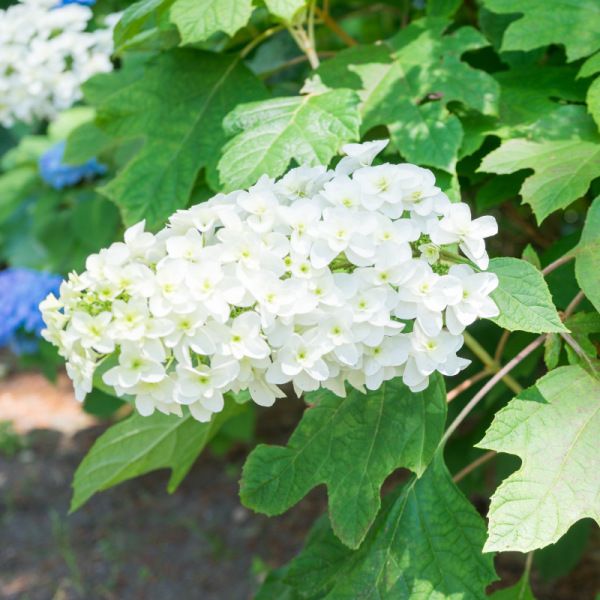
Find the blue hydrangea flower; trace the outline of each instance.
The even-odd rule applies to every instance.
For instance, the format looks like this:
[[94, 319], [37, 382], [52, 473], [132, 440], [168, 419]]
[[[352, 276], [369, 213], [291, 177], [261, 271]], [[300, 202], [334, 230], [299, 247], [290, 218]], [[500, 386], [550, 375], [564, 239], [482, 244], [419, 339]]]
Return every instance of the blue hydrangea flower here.
[[21, 268], [0, 271], [0, 347], [8, 345], [17, 354], [29, 354], [36, 351], [41, 330], [45, 327], [39, 307], [40, 302], [51, 292], [58, 296], [62, 276]]
[[99, 163], [96, 157], [81, 165], [69, 165], [62, 162], [66, 145], [66, 141], [61, 141], [43, 153], [38, 162], [41, 177], [45, 182], [55, 189], [60, 190], [66, 187], [70, 187], [75, 185], [84, 179], [92, 179], [95, 175], [107, 173], [107, 167]]
[[61, 0], [58, 4], [53, 7], [55, 8], [59, 8], [65, 6], [69, 4], [78, 4], [88, 6], [95, 4], [96, 0]]

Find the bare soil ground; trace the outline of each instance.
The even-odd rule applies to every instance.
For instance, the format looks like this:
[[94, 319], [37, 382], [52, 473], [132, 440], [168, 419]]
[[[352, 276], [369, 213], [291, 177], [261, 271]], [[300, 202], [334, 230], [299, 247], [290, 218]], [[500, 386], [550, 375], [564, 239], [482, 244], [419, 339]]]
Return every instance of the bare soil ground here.
[[[290, 560], [299, 550], [312, 521], [326, 509], [326, 490], [318, 488], [284, 515], [270, 519], [243, 508], [238, 497], [238, 481], [248, 448], [239, 445], [222, 459], [205, 452], [174, 495], [166, 493], [168, 471], [158, 471], [97, 494], [81, 509], [68, 516], [71, 478], [80, 460], [107, 425], [99, 424], [81, 412], [64, 379], [54, 388], [36, 374], [21, 374], [0, 382], [0, 421], [11, 419], [21, 432], [29, 431], [30, 446], [10, 459], [0, 454], [0, 598], [8, 600], [251, 600], [266, 569], [278, 567]], [[568, 577], [542, 584], [534, 568], [532, 586], [537, 600], [594, 600], [600, 589], [600, 534], [595, 526], [586, 553], [577, 568]], [[270, 443], [285, 443], [302, 412], [302, 404], [279, 402], [276, 408], [260, 413], [258, 427], [259, 438]], [[495, 559], [501, 580], [494, 590], [516, 583], [523, 572], [524, 555], [508, 553]], [[384, 493], [405, 477], [400, 471], [386, 482]]]

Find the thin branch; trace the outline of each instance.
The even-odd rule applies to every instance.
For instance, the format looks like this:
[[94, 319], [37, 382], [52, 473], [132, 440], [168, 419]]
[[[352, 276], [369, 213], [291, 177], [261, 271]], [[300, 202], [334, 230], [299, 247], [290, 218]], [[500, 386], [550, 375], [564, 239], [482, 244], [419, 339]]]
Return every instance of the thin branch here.
[[497, 364], [501, 364], [501, 360], [503, 351], [509, 336], [510, 336], [510, 330], [505, 330], [502, 335], [495, 352], [494, 360]]
[[315, 20], [316, 0], [312, 0], [309, 5], [308, 20], [308, 39], [310, 44], [313, 49], [316, 49], [316, 45], [314, 31]]
[[[500, 363], [495, 361], [491, 356], [472, 335], [465, 330], [462, 335], [468, 348], [493, 372], [496, 373], [500, 371], [501, 367]], [[501, 377], [505, 384], [516, 394], [520, 393], [523, 389], [513, 377], [506, 375], [508, 376]]]
[[470, 378], [464, 381], [456, 387], [450, 391], [447, 395], [447, 402], [451, 401], [458, 395], [469, 388], [477, 382], [486, 377], [493, 375], [494, 371], [491, 370], [486, 367], [486, 368]]
[[322, 10], [318, 7], [315, 7], [315, 11], [317, 16], [322, 19], [324, 24], [343, 41], [346, 45], [351, 46], [357, 46], [358, 42], [342, 29], [335, 20], [333, 20], [329, 13]]
[[568, 255], [560, 258], [555, 261], [546, 267], [541, 271], [544, 276], [548, 274], [565, 263], [573, 259], [575, 257], [572, 255]]
[[[294, 66], [302, 63], [308, 61], [308, 56], [304, 54], [293, 58], [289, 60], [268, 72], [262, 73], [257, 76], [263, 81], [267, 79], [273, 75], [281, 71]], [[320, 58], [330, 58], [336, 55], [336, 53], [331, 51], [325, 51], [317, 53]]]
[[493, 388], [495, 384], [499, 381], [511, 370], [532, 352], [543, 343], [547, 334], [543, 334], [535, 340], [524, 349], [497, 373], [484, 386], [465, 407], [449, 427], [443, 437], [439, 445], [441, 447], [483, 397]]
[[260, 34], [251, 41], [244, 47], [240, 53], [240, 57], [243, 59], [258, 45], [263, 41], [274, 34], [284, 29], [286, 25], [278, 25], [266, 30]]
[[456, 483], [461, 480], [469, 474], [474, 470], [483, 464], [497, 455], [497, 452], [492, 450], [488, 452], [481, 456], [463, 469], [453, 477], [453, 482]]
[[344, 21], [379, 13], [385, 13], [392, 14], [400, 20], [402, 20], [403, 15], [403, 11], [398, 8], [387, 4], [379, 3], [377, 4], [372, 4], [345, 14], [339, 18], [340, 21]]
[[580, 291], [571, 302], [568, 306], [564, 313], [564, 320], [568, 319], [573, 313], [585, 296], [585, 293], [582, 291]]
[[547, 249], [552, 245], [551, 241], [547, 239], [540, 233], [528, 222], [524, 218], [520, 216], [517, 210], [510, 203], [510, 201], [505, 201], [502, 206], [529, 236], [531, 238], [540, 246], [545, 249]]

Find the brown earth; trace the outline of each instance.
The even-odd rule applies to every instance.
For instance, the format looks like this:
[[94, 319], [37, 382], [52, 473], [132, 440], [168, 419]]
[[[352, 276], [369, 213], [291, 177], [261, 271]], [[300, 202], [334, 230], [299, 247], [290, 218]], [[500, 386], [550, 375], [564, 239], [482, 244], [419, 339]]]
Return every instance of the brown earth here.
[[[82, 508], [69, 516], [70, 485], [75, 469], [98, 435], [107, 428], [81, 412], [64, 377], [60, 378], [57, 388], [46, 382], [40, 374], [29, 373], [13, 376], [0, 383], [0, 421], [14, 420], [16, 429], [27, 434], [30, 445], [10, 459], [0, 453], [0, 598], [8, 600], [251, 600], [266, 569], [283, 565], [297, 553], [313, 520], [326, 509], [326, 491], [319, 487], [286, 514], [271, 519], [242, 508], [238, 496], [238, 479], [249, 447], [236, 446], [222, 459], [205, 452], [174, 495], [166, 493], [168, 471], [159, 471], [125, 483], [96, 495]], [[550, 584], [541, 582], [534, 567], [531, 584], [537, 600], [594, 600], [600, 588], [600, 535], [596, 526], [583, 559], [571, 574]], [[270, 443], [284, 443], [301, 415], [302, 403], [280, 402], [275, 408], [259, 414], [258, 437]], [[517, 583], [523, 571], [524, 556], [509, 552], [496, 558], [497, 572], [503, 579], [494, 589]], [[403, 479], [403, 473], [396, 473], [385, 483], [384, 492]]]

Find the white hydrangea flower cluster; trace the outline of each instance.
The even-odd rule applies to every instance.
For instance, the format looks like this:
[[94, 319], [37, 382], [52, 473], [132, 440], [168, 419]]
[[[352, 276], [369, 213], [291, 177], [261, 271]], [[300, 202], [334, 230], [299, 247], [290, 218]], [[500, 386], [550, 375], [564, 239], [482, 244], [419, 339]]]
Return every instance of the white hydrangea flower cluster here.
[[[298, 394], [324, 387], [344, 397], [346, 382], [361, 391], [378, 389], [383, 381], [399, 376], [415, 392], [425, 389], [434, 370], [452, 376], [470, 363], [456, 354], [463, 344], [462, 330], [478, 317], [494, 317], [499, 311], [488, 295], [499, 284], [496, 275], [475, 271], [470, 266], [437, 261], [444, 244], [457, 244], [480, 265], [488, 264], [483, 239], [498, 231], [493, 216], [471, 220], [467, 204], [451, 204], [429, 170], [408, 164], [369, 166], [386, 141], [346, 145], [346, 155], [333, 171], [321, 166], [295, 168], [278, 181], [264, 176], [250, 190], [219, 194], [207, 202], [175, 213], [157, 235], [144, 231], [144, 221], [127, 230], [124, 241], [87, 258], [86, 271], [63, 282], [58, 299], [51, 295], [40, 305], [47, 328], [42, 334], [68, 359], [67, 367], [80, 402], [91, 389], [95, 368], [109, 354], [116, 365], [104, 372], [103, 381], [121, 394], [135, 395], [138, 412], [148, 416], [156, 410], [182, 415], [181, 405], [187, 405], [195, 419], [206, 422], [224, 406], [223, 393], [248, 390], [255, 403], [267, 407], [284, 395], [278, 386], [291, 382]], [[407, 320], [415, 319], [411, 333], [403, 333]], [[421, 243], [427, 234], [432, 242]]]
[[18, 3], [0, 11], [0, 124], [9, 128], [17, 121], [31, 122], [35, 118], [53, 119], [60, 111], [69, 108], [82, 97], [80, 85], [96, 73], [112, 71], [110, 56], [113, 50], [112, 31], [121, 15], [117, 14], [105, 18], [107, 27], [93, 32], [84, 32], [93, 13], [89, 7], [74, 3], [56, 7], [58, 0], [22, 0]]

